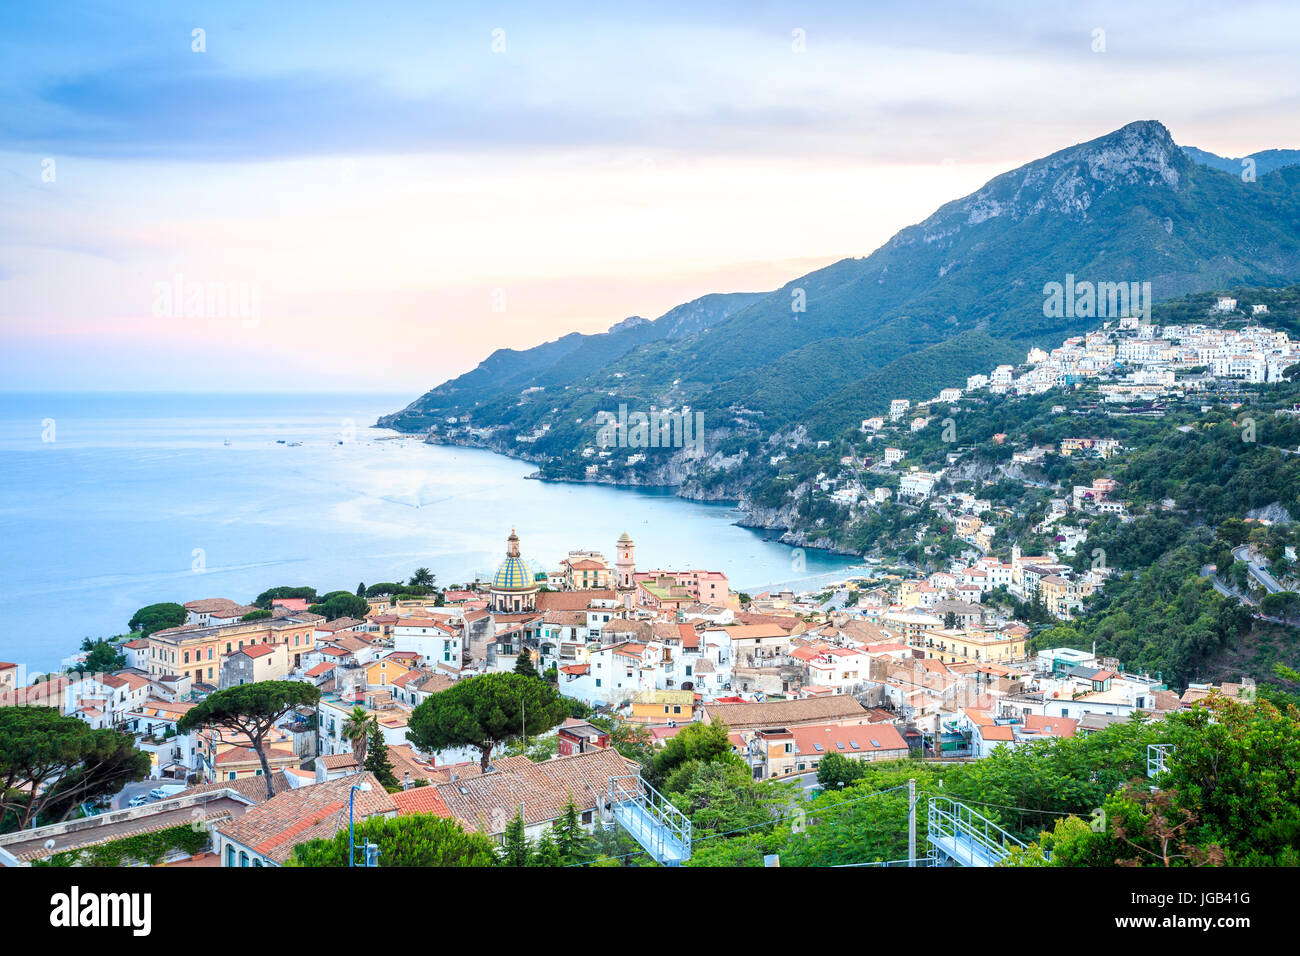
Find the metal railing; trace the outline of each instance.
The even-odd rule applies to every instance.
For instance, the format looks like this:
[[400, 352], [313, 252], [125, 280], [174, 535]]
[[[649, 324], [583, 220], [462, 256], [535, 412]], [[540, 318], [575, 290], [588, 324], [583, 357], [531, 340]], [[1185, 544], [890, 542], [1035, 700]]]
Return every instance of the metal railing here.
[[1147, 777], [1154, 778], [1166, 771], [1168, 758], [1174, 753], [1174, 744], [1150, 744], [1147, 748]]
[[[662, 794], [641, 778], [639, 774], [614, 776], [609, 777], [608, 798], [616, 820], [627, 829], [657, 861], [688, 859], [691, 855], [692, 825], [688, 816], [678, 809]], [[619, 819], [618, 809], [639, 807], [652, 822], [650, 833], [633, 832], [624, 820]]]
[[963, 841], [969, 844], [969, 849], [982, 854], [995, 863], [1004, 858], [1013, 846], [1022, 848], [1027, 845], [995, 823], [965, 804], [950, 798], [931, 796], [929, 801], [927, 837], [937, 851], [944, 853], [963, 865], [976, 865], [973, 854], [969, 860], [962, 860], [952, 856], [947, 849], [935, 843], [936, 839], [951, 839], [955, 850]]

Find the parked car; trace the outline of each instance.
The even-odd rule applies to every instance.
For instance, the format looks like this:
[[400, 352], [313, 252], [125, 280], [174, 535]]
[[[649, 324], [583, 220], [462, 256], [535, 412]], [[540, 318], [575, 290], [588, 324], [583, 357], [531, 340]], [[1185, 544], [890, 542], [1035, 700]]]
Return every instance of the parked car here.
[[149, 796], [145, 794], [140, 794], [131, 799], [128, 804], [131, 807], [137, 807], [144, 806], [149, 800]]
[[165, 799], [176, 795], [182, 792], [187, 788], [182, 784], [166, 784], [155, 788], [150, 791], [148, 795], [150, 799], [157, 800]]

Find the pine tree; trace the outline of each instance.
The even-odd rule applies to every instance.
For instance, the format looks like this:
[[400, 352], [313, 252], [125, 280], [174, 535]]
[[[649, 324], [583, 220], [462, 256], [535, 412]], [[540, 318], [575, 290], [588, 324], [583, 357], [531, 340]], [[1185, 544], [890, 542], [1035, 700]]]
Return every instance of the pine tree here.
[[595, 852], [592, 838], [581, 825], [577, 809], [571, 793], [563, 813], [552, 825], [553, 839], [564, 865], [589, 862]]
[[356, 596], [361, 597], [366, 597], [366, 587], [364, 582], [358, 584], [356, 592]]
[[368, 751], [365, 758], [364, 769], [372, 773], [381, 785], [390, 792], [395, 792], [401, 790], [401, 785], [396, 779], [386, 743], [378, 723], [374, 721], [370, 734]]
[[505, 829], [503, 836], [503, 842], [499, 850], [499, 854], [502, 866], [523, 867], [528, 865], [532, 852], [532, 845], [527, 837], [521, 810], [515, 816]]
[[529, 653], [526, 649], [521, 649], [516, 661], [514, 672], [526, 676], [540, 678], [540, 675], [535, 666]]
[[537, 867], [560, 867], [565, 865], [568, 861], [564, 858], [552, 836], [552, 832], [548, 830], [542, 833], [535, 845], [532, 858], [529, 865]]

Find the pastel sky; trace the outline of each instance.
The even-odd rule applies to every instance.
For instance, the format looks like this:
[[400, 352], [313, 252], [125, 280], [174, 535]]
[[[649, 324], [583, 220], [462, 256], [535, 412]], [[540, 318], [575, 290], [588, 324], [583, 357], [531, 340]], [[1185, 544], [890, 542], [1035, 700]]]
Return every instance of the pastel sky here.
[[[651, 318], [706, 292], [770, 289], [838, 258], [867, 255], [896, 231], [1007, 169], [1139, 119], [1161, 119], [1179, 142], [1231, 156], [1298, 143], [1300, 5], [1293, 3], [892, 3], [517, 3], [351, 2], [8, 3], [0, 7], [0, 390], [112, 389], [421, 391], [470, 368], [497, 347], [528, 347], [571, 331], [596, 332], [634, 313]], [[160, 295], [172, 286], [212, 294], [232, 287], [247, 296], [249, 316], [194, 315]]]

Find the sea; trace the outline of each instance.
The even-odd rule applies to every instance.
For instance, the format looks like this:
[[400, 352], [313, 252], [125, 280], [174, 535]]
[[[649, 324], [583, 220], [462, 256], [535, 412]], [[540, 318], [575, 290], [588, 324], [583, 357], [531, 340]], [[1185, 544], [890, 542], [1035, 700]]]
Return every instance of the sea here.
[[247, 604], [270, 587], [310, 585], [322, 592], [408, 578], [420, 566], [432, 570], [440, 586], [489, 578], [504, 556], [507, 536], [516, 529], [524, 559], [536, 570], [554, 569], [570, 549], [600, 550], [612, 561], [617, 537], [625, 531], [634, 538], [638, 568], [701, 568], [724, 571], [735, 589], [756, 593], [769, 587], [818, 588], [862, 566], [851, 558], [783, 545], [769, 535], [738, 526], [734, 506], [679, 499], [669, 491], [532, 480], [533, 465], [486, 451], [434, 445], [372, 425], [379, 416], [407, 405], [410, 394], [178, 394], [154, 393], [0, 393], [0, 599], [7, 625], [0, 632], [0, 660], [24, 665], [29, 675], [58, 668], [86, 639], [122, 635], [134, 611], [147, 604], [223, 597]]

